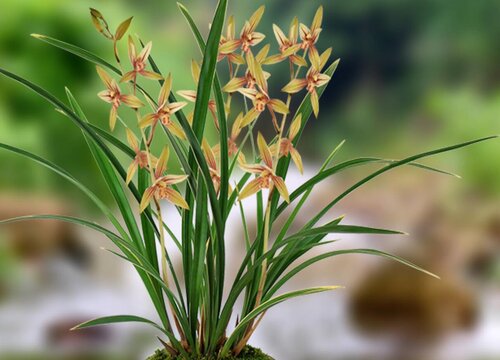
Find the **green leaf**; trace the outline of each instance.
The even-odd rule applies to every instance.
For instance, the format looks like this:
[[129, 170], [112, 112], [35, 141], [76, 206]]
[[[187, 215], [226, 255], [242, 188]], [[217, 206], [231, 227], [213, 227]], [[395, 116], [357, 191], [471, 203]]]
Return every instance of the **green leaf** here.
[[335, 205], [341, 200], [358, 188], [386, 172], [393, 169], [416, 161], [420, 159], [461, 148], [493, 139], [499, 136], [489, 136], [482, 138], [458, 144], [429, 151], [414, 155], [392, 163], [378, 170], [367, 176], [353, 185], [333, 200], [306, 224], [305, 228], [309, 228], [313, 226]]
[[83, 192], [103, 213], [111, 222], [123, 237], [130, 240], [130, 238], [111, 211], [94, 193], [65, 170], [43, 158], [39, 156], [26, 151], [6, 144], [0, 143], [0, 148], [9, 151], [27, 158], [45, 167], [66, 179], [73, 184]]
[[335, 224], [322, 226], [316, 228], [308, 229], [300, 231], [293, 235], [289, 237], [285, 238], [284, 242], [288, 242], [294, 240], [299, 240], [303, 238], [319, 235], [334, 233], [338, 234], [342, 233], [347, 234], [368, 234], [391, 235], [396, 235], [394, 234], [402, 235], [407, 233], [398, 231], [382, 229], [361, 226], [349, 225], [340, 225]]
[[118, 74], [122, 74], [120, 70], [108, 62], [99, 57], [92, 53], [77, 46], [55, 39], [45, 35], [37, 34], [31, 34], [31, 36], [42, 41], [66, 51], [78, 56], [95, 64], [103, 66], [109, 69]]
[[116, 315], [114, 316], [110, 316], [98, 318], [84, 322], [72, 328], [71, 330], [76, 330], [83, 329], [91, 327], [106, 325], [120, 323], [136, 322], [148, 324], [165, 333], [164, 329], [163, 329], [153, 321], [141, 317], [130, 315]]
[[345, 250], [340, 250], [324, 253], [316, 256], [301, 263], [288, 273], [283, 276], [272, 288], [267, 291], [263, 298], [264, 299], [268, 299], [276, 293], [284, 284], [301, 271], [309, 267], [315, 263], [321, 260], [340, 255], [351, 254], [361, 254], [379, 256], [384, 257], [410, 267], [423, 273], [438, 279], [438, 276], [428, 271], [409, 261], [397, 256], [382, 251], [371, 249], [349, 249]]

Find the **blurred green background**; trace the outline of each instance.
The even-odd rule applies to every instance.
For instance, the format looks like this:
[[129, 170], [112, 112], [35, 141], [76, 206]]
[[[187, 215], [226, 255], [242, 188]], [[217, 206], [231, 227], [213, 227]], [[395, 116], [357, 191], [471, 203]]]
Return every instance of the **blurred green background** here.
[[[271, 24], [276, 22], [285, 30], [295, 14], [307, 25], [320, 4], [326, 9], [319, 47], [324, 49], [332, 45], [334, 58], [341, 58], [341, 63], [321, 101], [320, 118], [309, 122], [300, 149], [310, 166], [321, 162], [338, 142], [347, 139], [341, 157], [372, 156], [395, 158], [500, 132], [500, 3], [496, 0], [413, 1], [407, 0], [346, 0], [324, 1], [275, 0], [255, 2], [232, 1], [229, 12], [236, 15], [238, 29], [259, 4], [266, 4], [266, 11], [260, 28], [275, 45]], [[199, 54], [189, 29], [178, 11], [175, 1], [124, 1], [2, 0], [0, 15], [0, 66], [34, 81], [59, 97], [64, 98], [64, 87], [68, 86], [80, 101], [92, 122], [107, 128], [108, 105], [98, 100], [96, 93], [103, 88], [91, 64], [30, 37], [30, 33], [45, 34], [86, 48], [112, 62], [113, 56], [109, 42], [94, 30], [88, 12], [89, 7], [99, 8], [113, 28], [128, 16], [135, 16], [131, 30], [145, 40], [153, 40], [153, 54], [164, 72], [173, 72], [176, 89], [193, 88], [189, 65], [192, 58], [199, 59]], [[0, 141], [32, 151], [57, 163], [104, 197], [109, 196], [78, 129], [39, 98], [19, 85], [0, 76]], [[436, 195], [446, 212], [445, 218], [453, 217], [448, 227], [463, 223], [464, 218], [494, 218], [485, 225], [482, 219], [473, 227], [471, 240], [488, 226], [495, 228], [491, 233], [497, 245], [489, 249], [488, 269], [476, 279], [483, 287], [473, 289], [478, 295], [494, 286], [500, 280], [498, 263], [500, 194], [500, 140], [433, 158], [428, 163], [462, 175], [464, 180], [448, 182]], [[0, 194], [9, 194], [3, 205], [8, 208], [12, 193], [22, 197], [57, 198], [76, 211], [88, 210], [86, 201], [71, 185], [30, 162], [2, 152], [0, 156]], [[202, 29], [207, 31], [216, 1], [185, 0], [186, 4]], [[273, 75], [273, 90], [278, 90], [285, 81], [286, 74], [277, 70]], [[430, 190], [434, 185], [423, 181], [414, 192]], [[384, 199], [375, 195], [372, 211], [377, 211]], [[400, 180], [397, 174], [383, 186], [390, 188]], [[0, 280], [7, 265], [0, 255]], [[406, 212], [405, 203], [393, 213]], [[126, 59], [124, 47], [121, 58]], [[425, 213], [432, 217], [431, 209]]]

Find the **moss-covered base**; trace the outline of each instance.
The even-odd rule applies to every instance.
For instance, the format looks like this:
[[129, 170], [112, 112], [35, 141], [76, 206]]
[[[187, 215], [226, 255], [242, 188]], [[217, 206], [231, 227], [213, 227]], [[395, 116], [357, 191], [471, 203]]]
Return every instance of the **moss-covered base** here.
[[[259, 349], [247, 345], [237, 357], [231, 356], [223, 358], [218, 360], [274, 360], [273, 358], [265, 354]], [[203, 357], [195, 356], [185, 359], [181, 356], [174, 358], [165, 351], [167, 350], [157, 350], [154, 355], [148, 358], [148, 360], [217, 360], [214, 356]]]

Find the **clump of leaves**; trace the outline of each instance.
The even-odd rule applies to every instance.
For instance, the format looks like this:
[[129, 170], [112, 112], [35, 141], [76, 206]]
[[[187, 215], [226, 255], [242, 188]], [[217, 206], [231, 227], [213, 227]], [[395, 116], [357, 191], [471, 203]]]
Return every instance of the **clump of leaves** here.
[[[264, 44], [265, 34], [256, 31], [264, 13], [263, 5], [253, 13], [237, 35], [235, 18], [229, 17], [225, 25], [227, 0], [219, 0], [208, 37], [204, 39], [186, 8], [179, 4], [179, 8], [192, 31], [201, 51], [201, 58], [192, 62], [193, 89], [174, 91], [174, 80], [171, 74], [163, 75], [151, 56], [152, 45], [128, 35], [128, 63], [120, 58], [118, 45], [126, 34], [133, 19], [124, 20], [113, 33], [100, 11], [92, 9], [91, 16], [96, 29], [112, 42], [116, 66], [86, 50], [44, 35], [32, 36], [95, 64], [104, 88], [99, 97], [110, 105], [109, 122], [110, 132], [90, 123], [71, 91], [67, 90], [67, 104], [32, 82], [1, 68], [0, 73], [28, 87], [49, 102], [80, 129], [118, 207], [121, 219], [89, 189], [65, 170], [35, 154], [1, 143], [1, 148], [32, 159], [70, 181], [89, 197], [115, 227], [113, 231], [85, 219], [51, 215], [40, 215], [9, 219], [2, 223], [34, 219], [56, 219], [86, 226], [107, 236], [121, 251], [112, 253], [131, 263], [142, 279], [160, 319], [159, 323], [133, 315], [118, 315], [95, 319], [79, 325], [75, 329], [120, 322], [141, 322], [157, 328], [163, 335], [162, 343], [169, 356], [222, 358], [240, 355], [268, 309], [284, 301], [300, 296], [338, 289], [338, 286], [314, 287], [276, 295], [292, 277], [320, 260], [346, 254], [365, 254], [385, 257], [435, 276], [402, 258], [374, 249], [332, 250], [296, 263], [310, 251], [329, 242], [328, 234], [402, 234], [396, 231], [345, 224], [342, 217], [320, 224], [327, 212], [349, 194], [385, 172], [404, 165], [409, 165], [433, 171], [446, 172], [417, 163], [421, 159], [490, 139], [484, 138], [415, 155], [396, 161], [377, 158], [359, 158], [335, 164], [331, 162], [343, 144], [337, 145], [316, 174], [290, 193], [286, 181], [291, 161], [302, 173], [303, 163], [298, 149], [302, 132], [313, 114], [318, 118], [321, 96], [339, 64], [339, 59], [330, 63], [331, 48], [320, 52], [318, 43], [324, 11], [319, 7], [309, 27], [293, 18], [287, 35], [279, 26], [272, 26], [280, 52], [270, 54], [271, 44]], [[366, 176], [334, 198], [298, 231], [291, 234], [291, 226], [316, 185], [322, 181], [345, 170], [369, 164], [380, 164], [380, 168]], [[231, 211], [239, 211], [244, 230], [246, 251], [233, 282], [226, 289], [226, 225]], [[255, 196], [257, 203], [257, 235], [251, 241], [242, 200]], [[282, 93], [270, 93], [271, 67], [282, 65], [290, 69], [290, 79], [282, 85]], [[162, 204], [165, 200], [173, 206], [182, 223], [182, 232], [176, 235], [167, 224]], [[174, 243], [182, 258], [183, 284], [172, 265], [166, 241]], [[269, 139], [252, 130], [258, 121], [275, 130], [275, 136]], [[173, 175], [168, 168], [169, 159], [173, 156], [182, 164], [183, 173]], [[160, 88], [157, 96], [145, 90], [142, 81], [158, 81]], [[230, 81], [221, 85], [216, 67], [224, 63]], [[117, 125], [126, 128], [126, 143], [112, 133]], [[129, 124], [118, 115], [123, 111], [133, 111], [136, 120]], [[292, 96], [304, 96], [299, 108], [291, 109]], [[153, 141], [163, 144], [162, 152], [154, 154], [151, 145]], [[277, 229], [277, 219], [288, 210], [285, 224]], [[119, 161], [116, 152], [121, 152], [130, 159], [125, 165]], [[229, 320], [236, 313], [236, 325], [232, 327]], [[236, 309], [237, 299], [243, 299], [243, 307]], [[190, 103], [195, 105], [191, 112], [185, 112]], [[217, 133], [217, 138], [210, 138], [209, 133]], [[243, 101], [232, 101], [239, 96]]]

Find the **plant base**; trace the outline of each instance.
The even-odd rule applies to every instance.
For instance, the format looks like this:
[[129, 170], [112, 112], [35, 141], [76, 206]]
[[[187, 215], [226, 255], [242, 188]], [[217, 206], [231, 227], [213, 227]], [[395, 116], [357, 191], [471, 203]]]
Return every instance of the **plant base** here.
[[207, 357], [201, 357], [193, 356], [188, 359], [185, 359], [181, 356], [174, 358], [165, 350], [157, 350], [154, 355], [153, 355], [146, 360], [274, 360], [273, 358], [265, 354], [259, 349], [247, 345], [241, 352], [237, 357], [231, 356], [226, 357], [222, 359], [216, 359], [216, 357], [209, 356]]

